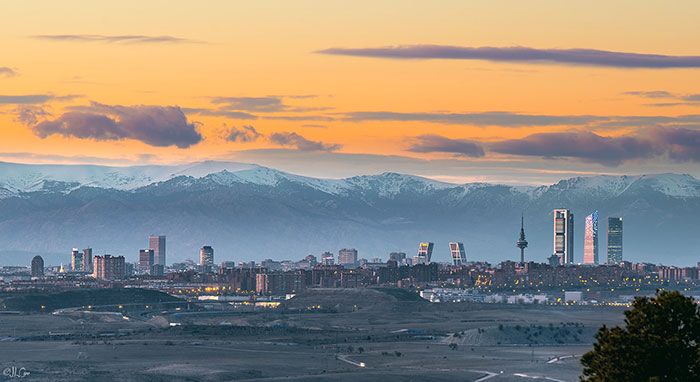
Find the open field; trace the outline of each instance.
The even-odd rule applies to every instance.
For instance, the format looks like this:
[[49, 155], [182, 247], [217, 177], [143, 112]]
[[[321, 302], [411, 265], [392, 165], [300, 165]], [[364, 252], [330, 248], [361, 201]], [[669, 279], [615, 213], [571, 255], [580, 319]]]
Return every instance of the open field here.
[[[161, 311], [156, 314], [127, 314], [128, 319], [115, 320], [116, 314], [85, 313], [79, 316], [42, 314], [0, 315], [0, 367], [23, 367], [31, 373], [24, 380], [49, 381], [228, 381], [251, 380], [326, 381], [524, 381], [535, 378], [556, 381], [576, 381], [580, 372], [579, 356], [591, 348], [592, 336], [601, 324], [614, 325], [622, 321], [622, 310], [615, 308], [531, 306], [472, 304], [432, 304], [399, 300], [382, 300], [379, 305], [364, 302], [358, 310], [338, 313], [320, 312], [301, 313], [270, 310], [248, 313], [226, 312], [191, 312]], [[353, 301], [338, 298], [343, 305]]]

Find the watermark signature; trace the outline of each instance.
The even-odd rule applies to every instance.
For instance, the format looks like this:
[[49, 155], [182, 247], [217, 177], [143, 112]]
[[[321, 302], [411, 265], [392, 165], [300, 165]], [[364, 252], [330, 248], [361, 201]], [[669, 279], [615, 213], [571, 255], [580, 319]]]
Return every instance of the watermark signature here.
[[10, 366], [12, 367], [7, 367], [2, 370], [2, 375], [3, 377], [12, 378], [24, 378], [30, 375], [30, 372], [23, 367]]

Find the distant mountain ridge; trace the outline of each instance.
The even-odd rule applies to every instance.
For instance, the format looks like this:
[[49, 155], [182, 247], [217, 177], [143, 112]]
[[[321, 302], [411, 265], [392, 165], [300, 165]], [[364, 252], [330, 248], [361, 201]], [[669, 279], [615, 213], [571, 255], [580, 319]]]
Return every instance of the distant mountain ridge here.
[[[221, 162], [201, 162], [181, 165], [116, 167], [87, 165], [31, 165], [0, 163], [0, 263], [26, 262], [29, 253], [68, 254], [71, 247], [92, 245], [97, 251], [124, 254], [133, 261], [149, 233], [168, 234], [169, 261], [194, 258], [200, 245], [214, 245], [216, 260], [298, 259], [306, 255], [355, 246], [363, 258], [386, 258], [388, 251], [405, 251], [411, 257], [419, 240], [436, 241], [435, 259], [448, 262], [447, 241], [464, 241], [468, 258], [495, 262], [516, 257], [515, 241], [521, 212], [525, 215], [527, 236], [530, 244], [525, 256], [541, 262], [551, 253], [551, 209], [569, 207], [576, 215], [576, 260], [582, 256], [583, 217], [596, 209], [601, 212], [601, 258], [605, 258], [605, 216], [625, 217], [625, 256], [633, 260], [683, 264], [693, 264], [700, 259], [700, 241], [696, 233], [700, 225], [700, 180], [686, 174], [575, 177], [547, 186], [514, 186], [484, 183], [450, 184], [411, 175], [387, 173], [338, 179], [320, 179], [292, 174], [252, 164]], [[67, 262], [66, 254], [55, 260]]]

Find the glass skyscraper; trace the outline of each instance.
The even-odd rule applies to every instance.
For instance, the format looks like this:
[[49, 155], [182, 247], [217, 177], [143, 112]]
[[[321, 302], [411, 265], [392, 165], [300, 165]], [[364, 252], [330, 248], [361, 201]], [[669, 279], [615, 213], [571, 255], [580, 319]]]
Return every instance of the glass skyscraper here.
[[554, 236], [553, 243], [554, 255], [558, 257], [560, 264], [574, 264], [574, 216], [569, 209], [554, 209]]
[[463, 242], [450, 242], [449, 244], [451, 256], [453, 261], [453, 265], [460, 266], [466, 263], [466, 254]]
[[588, 215], [585, 219], [584, 253], [583, 262], [585, 264], [599, 264], [598, 247], [598, 211], [594, 211], [592, 214]]
[[623, 259], [623, 219], [619, 217], [608, 217], [607, 240], [607, 264], [619, 264]]

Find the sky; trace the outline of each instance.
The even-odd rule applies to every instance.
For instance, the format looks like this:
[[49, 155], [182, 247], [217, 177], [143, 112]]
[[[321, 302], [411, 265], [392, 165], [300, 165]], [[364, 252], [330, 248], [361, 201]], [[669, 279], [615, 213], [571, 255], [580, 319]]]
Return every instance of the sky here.
[[212, 160], [255, 163], [309, 176], [336, 178], [389, 171], [413, 174], [455, 183], [481, 181], [520, 184], [548, 184], [563, 178], [601, 174], [686, 173], [700, 177], [700, 4], [696, 1], [592, 1], [275, 1], [132, 1], [104, 2], [27, 0], [3, 2], [0, 46], [0, 161], [31, 163], [86, 163], [120, 165], [181, 163]]

